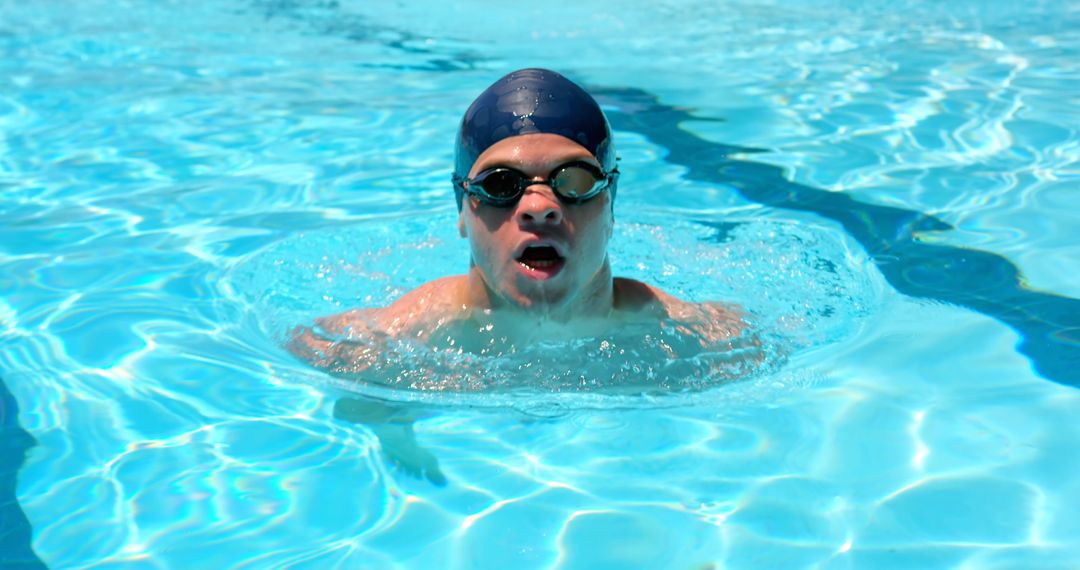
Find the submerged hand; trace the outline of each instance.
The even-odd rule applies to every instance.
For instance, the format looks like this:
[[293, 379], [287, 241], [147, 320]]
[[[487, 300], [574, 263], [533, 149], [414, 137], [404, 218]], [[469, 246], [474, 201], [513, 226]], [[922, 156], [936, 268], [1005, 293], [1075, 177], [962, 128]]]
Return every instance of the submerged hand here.
[[378, 438], [383, 455], [408, 475], [419, 478], [425, 478], [435, 485], [443, 486], [447, 483], [446, 478], [439, 468], [438, 460], [433, 454], [419, 445], [413, 429], [414, 418], [406, 408], [366, 399], [352, 398], [342, 398], [335, 403], [334, 418], [368, 426]]

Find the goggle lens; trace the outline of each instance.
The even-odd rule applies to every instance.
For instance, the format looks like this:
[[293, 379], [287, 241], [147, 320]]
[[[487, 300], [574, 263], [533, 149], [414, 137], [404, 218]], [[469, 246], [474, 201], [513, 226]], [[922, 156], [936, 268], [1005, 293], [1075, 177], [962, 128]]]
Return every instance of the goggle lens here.
[[475, 184], [485, 193], [492, 198], [501, 201], [513, 200], [524, 189], [522, 186], [525, 181], [524, 177], [519, 172], [508, 169], [497, 169], [490, 172]]
[[586, 201], [598, 195], [614, 178], [618, 171], [606, 173], [594, 165], [583, 162], [572, 162], [556, 169], [548, 180], [534, 181], [519, 171], [510, 168], [500, 167], [481, 172], [474, 178], [461, 181], [466, 190], [488, 204], [498, 206], [509, 206], [516, 202], [530, 185], [540, 183], [549, 185], [560, 199], [569, 203], [578, 203]]
[[597, 185], [604, 181], [603, 177], [597, 177], [598, 172], [592, 172], [580, 166], [572, 165], [558, 170], [551, 182], [551, 186], [556, 193], [564, 197], [576, 199], [591, 193]]

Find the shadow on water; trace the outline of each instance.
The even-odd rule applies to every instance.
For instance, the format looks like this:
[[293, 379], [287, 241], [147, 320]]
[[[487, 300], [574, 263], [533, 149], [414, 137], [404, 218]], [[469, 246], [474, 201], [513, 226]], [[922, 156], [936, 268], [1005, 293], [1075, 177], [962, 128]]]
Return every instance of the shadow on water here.
[[[253, 0], [250, 9], [268, 21], [279, 20], [292, 22], [314, 34], [334, 36], [360, 43], [377, 43], [400, 53], [418, 56], [414, 63], [387, 63], [371, 61], [358, 61], [351, 64], [357, 68], [382, 69], [390, 71], [421, 72], [455, 72], [474, 68], [487, 59], [472, 49], [457, 49], [447, 53], [445, 47], [429, 47], [430, 36], [416, 33], [404, 27], [392, 27], [372, 22], [368, 18], [345, 9], [338, 0]], [[449, 43], [459, 43], [450, 38]]]
[[885, 278], [896, 290], [910, 296], [942, 301], [972, 309], [998, 320], [1023, 335], [1017, 349], [1031, 360], [1035, 368], [1043, 377], [1069, 386], [1080, 387], [1080, 300], [1026, 288], [1018, 268], [1004, 257], [983, 251], [920, 242], [920, 232], [951, 230], [953, 226], [922, 212], [863, 203], [841, 193], [806, 186], [787, 180], [781, 167], [746, 160], [742, 155], [765, 152], [759, 149], [727, 145], [708, 141], [680, 128], [682, 121], [703, 120], [685, 110], [660, 103], [655, 95], [633, 88], [589, 88], [605, 105], [617, 108], [607, 113], [615, 129], [637, 132], [670, 152], [665, 161], [687, 168], [686, 178], [707, 183], [723, 184], [734, 188], [746, 199], [770, 207], [811, 212], [837, 222], [866, 249]]
[[17, 404], [0, 377], [0, 568], [26, 570], [46, 568], [31, 548], [32, 530], [28, 520], [21, 509], [16, 496], [16, 487], [18, 473], [25, 459], [26, 452], [36, 443], [32, 436], [18, 425], [17, 420], [18, 411]]

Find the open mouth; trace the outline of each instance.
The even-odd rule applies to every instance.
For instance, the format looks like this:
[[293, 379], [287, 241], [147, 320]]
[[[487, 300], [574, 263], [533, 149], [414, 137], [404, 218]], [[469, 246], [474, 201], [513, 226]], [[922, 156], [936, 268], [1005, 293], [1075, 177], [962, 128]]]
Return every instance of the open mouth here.
[[552, 276], [565, 264], [565, 260], [554, 247], [543, 245], [527, 246], [516, 260], [516, 261], [531, 273], [537, 274], [537, 276]]

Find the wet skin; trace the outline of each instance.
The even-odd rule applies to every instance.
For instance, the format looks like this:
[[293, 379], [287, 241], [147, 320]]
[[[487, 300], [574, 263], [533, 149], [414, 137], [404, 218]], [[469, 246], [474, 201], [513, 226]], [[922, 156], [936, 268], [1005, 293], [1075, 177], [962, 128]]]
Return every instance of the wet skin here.
[[[529, 315], [542, 322], [565, 323], [582, 318], [608, 318], [614, 304], [614, 287], [607, 255], [607, 245], [612, 233], [611, 193], [607, 191], [583, 204], [563, 204], [547, 184], [537, 182], [527, 187], [523, 196], [512, 208], [500, 208], [486, 205], [469, 195], [459, 217], [459, 233], [469, 241], [472, 255], [469, 273], [465, 278], [465, 297], [471, 306], [494, 309], [517, 320]], [[504, 139], [481, 154], [469, 173], [470, 178], [491, 167], [509, 167], [520, 171], [535, 181], [543, 181], [557, 167], [577, 159], [600, 166], [588, 150], [571, 140], [553, 134], [532, 134]], [[529, 244], [553, 246], [565, 260], [550, 271], [534, 271], [516, 259]]]
[[[481, 354], [494, 354], [539, 341], [638, 334], [666, 323], [687, 337], [689, 350], [669, 353], [672, 358], [693, 356], [692, 351], [713, 350], [742, 336], [745, 326], [737, 308], [718, 303], [687, 303], [639, 281], [612, 276], [607, 250], [613, 227], [612, 197], [608, 189], [583, 204], [565, 204], [545, 182], [554, 169], [577, 159], [599, 165], [592, 153], [572, 140], [553, 134], [529, 134], [504, 139], [485, 150], [473, 165], [468, 177], [495, 166], [514, 168], [534, 181], [515, 205], [503, 208], [488, 205], [467, 194], [458, 219], [459, 234], [468, 241], [472, 258], [467, 274], [434, 280], [406, 294], [388, 307], [355, 310], [316, 320], [316, 327], [295, 329], [289, 349], [308, 362], [331, 373], [373, 382], [387, 339], [415, 339], [435, 349], [448, 348]], [[416, 444], [410, 415], [385, 402], [343, 398], [335, 408], [335, 417], [370, 426], [390, 459], [408, 473], [422, 474], [437, 485], [446, 482], [434, 457]], [[537, 260], [522, 256], [529, 245], [555, 249], [559, 258]]]
[[[449, 338], [459, 347], [488, 341], [488, 336], [474, 332], [496, 330], [501, 341], [510, 344], [589, 337], [607, 334], [629, 325], [673, 321], [686, 333], [700, 338], [703, 346], [740, 335], [744, 326], [736, 309], [717, 303], [686, 303], [640, 281], [612, 277], [607, 251], [613, 224], [611, 196], [607, 190], [583, 205], [560, 202], [551, 188], [542, 182], [557, 167], [578, 159], [600, 166], [588, 150], [567, 138], [551, 134], [529, 134], [501, 140], [479, 156], [468, 176], [499, 165], [516, 169], [539, 182], [528, 186], [523, 197], [512, 207], [500, 208], [485, 204], [467, 194], [458, 220], [459, 234], [468, 241], [472, 257], [468, 274], [437, 279], [406, 294], [388, 307], [351, 311], [317, 320], [319, 335], [309, 329], [298, 329], [292, 349], [317, 365], [333, 368], [328, 360], [359, 358], [350, 368], [356, 373], [363, 369], [364, 354], [344, 355], [335, 345], [337, 340], [380, 337], [411, 338], [439, 344]], [[553, 266], [533, 269], [517, 259], [528, 244], [553, 246], [563, 258]]]

